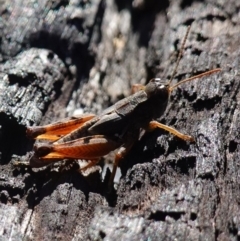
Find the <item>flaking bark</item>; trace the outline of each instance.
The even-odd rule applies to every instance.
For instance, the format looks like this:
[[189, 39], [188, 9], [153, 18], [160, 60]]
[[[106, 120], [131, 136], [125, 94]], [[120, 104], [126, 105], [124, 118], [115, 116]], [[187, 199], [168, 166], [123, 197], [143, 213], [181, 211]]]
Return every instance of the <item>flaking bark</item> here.
[[[37, 5], [31, 1], [7, 1], [1, 6], [0, 125], [1, 176], [0, 181], [0, 235], [2, 240], [114, 240], [238, 240], [240, 223], [239, 196], [240, 133], [239, 88], [239, 53], [240, 22], [237, 1], [118, 1], [59, 1], [55, 4], [51, 0]], [[14, 161], [27, 160], [34, 143], [25, 137], [26, 125], [36, 125], [49, 123], [74, 114], [76, 108], [80, 112], [100, 113], [103, 109], [130, 94], [131, 85], [135, 83], [144, 84], [153, 77], [159, 77], [168, 80], [174, 68], [181, 41], [189, 24], [192, 26], [174, 82], [193, 75], [218, 67], [223, 68], [220, 73], [181, 86], [172, 93], [166, 113], [158, 120], [196, 138], [196, 143], [186, 143], [161, 130], [149, 133], [136, 143], [131, 151], [121, 164], [122, 175], [115, 193], [107, 193], [107, 181], [102, 182], [101, 174], [98, 170], [86, 177], [77, 171], [78, 164], [68, 165], [58, 164], [39, 169], [15, 166]], [[108, 171], [105, 180], [109, 177]]]

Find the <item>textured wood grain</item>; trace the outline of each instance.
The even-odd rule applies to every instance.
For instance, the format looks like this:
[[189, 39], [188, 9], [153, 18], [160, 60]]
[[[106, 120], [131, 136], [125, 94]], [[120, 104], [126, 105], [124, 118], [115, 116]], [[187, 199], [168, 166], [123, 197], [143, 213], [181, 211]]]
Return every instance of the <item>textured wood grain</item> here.
[[[38, 5], [30, 1], [15, 1], [3, 1], [1, 6], [0, 97], [0, 170], [0, 235], [2, 240], [117, 240], [238, 240], [240, 223], [239, 210], [240, 121], [239, 70], [239, 48], [240, 20], [238, 10], [240, 6], [236, 1], [131, 1], [39, 1]], [[144, 84], [153, 77], [160, 77], [167, 80], [171, 75], [186, 28], [192, 22], [192, 26], [177, 73], [174, 83], [190, 76], [218, 67], [223, 68], [220, 73], [182, 85], [174, 91], [170, 99], [168, 111], [158, 120], [196, 138], [196, 143], [186, 143], [161, 130], [150, 133], [137, 142], [129, 154], [121, 163], [122, 176], [114, 192], [109, 194], [107, 188], [108, 171], [104, 182], [101, 181], [101, 172], [97, 171], [85, 177], [77, 171], [78, 165], [74, 163], [69, 165], [55, 164], [45, 168], [35, 169], [13, 166], [15, 160], [27, 160], [34, 143], [25, 137], [25, 125], [46, 124], [76, 113], [89, 112], [97, 114], [120, 99], [130, 94], [132, 84], [139, 83]]]

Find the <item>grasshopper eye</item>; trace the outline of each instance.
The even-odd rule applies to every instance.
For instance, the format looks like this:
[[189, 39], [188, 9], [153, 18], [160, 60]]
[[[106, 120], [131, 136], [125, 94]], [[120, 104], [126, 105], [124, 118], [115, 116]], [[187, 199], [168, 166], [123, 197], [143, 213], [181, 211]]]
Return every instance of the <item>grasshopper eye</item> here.
[[157, 89], [163, 89], [167, 87], [165, 82], [159, 78], [155, 78], [154, 80], [153, 78], [153, 82], [155, 83]]

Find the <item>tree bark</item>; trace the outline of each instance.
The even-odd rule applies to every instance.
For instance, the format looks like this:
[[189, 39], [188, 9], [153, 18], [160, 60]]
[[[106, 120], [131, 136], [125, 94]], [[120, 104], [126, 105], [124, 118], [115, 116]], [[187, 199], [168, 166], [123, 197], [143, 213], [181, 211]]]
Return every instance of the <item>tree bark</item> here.
[[[16, 0], [3, 2], [1, 6], [0, 99], [0, 164], [1, 169], [0, 188], [0, 240], [175, 240], [238, 240], [240, 232], [240, 193], [238, 168], [240, 164], [239, 57], [240, 16], [238, 12], [240, 5], [237, 1], [179, 1], [115, 1], [111, 0], [73, 1], [40, 1], [36, 3]], [[107, 107], [131, 93], [131, 85], [137, 83], [146, 84], [152, 77], [159, 77], [168, 82], [175, 67], [178, 53], [187, 28], [192, 25], [173, 83], [214, 68], [222, 68], [221, 72], [182, 85], [172, 92], [167, 111], [157, 120], [195, 138], [195, 143], [187, 143], [162, 130], [158, 130], [148, 133], [139, 140], [120, 164], [121, 176], [112, 193], [108, 193], [108, 169], [104, 178], [101, 169], [105, 170], [107, 165], [102, 163], [86, 177], [78, 171], [78, 164], [58, 163], [42, 168], [33, 168], [15, 165], [18, 160], [28, 161], [34, 143], [25, 136], [26, 126], [47, 124], [77, 113], [91, 112], [98, 115]], [[103, 161], [113, 160], [113, 156], [108, 156]]]

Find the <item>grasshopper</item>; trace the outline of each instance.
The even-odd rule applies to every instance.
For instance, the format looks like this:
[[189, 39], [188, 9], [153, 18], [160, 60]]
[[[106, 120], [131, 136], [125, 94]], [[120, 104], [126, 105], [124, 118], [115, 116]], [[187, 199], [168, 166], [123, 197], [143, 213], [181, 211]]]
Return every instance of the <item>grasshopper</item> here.
[[142, 130], [151, 131], [157, 128], [161, 128], [186, 141], [194, 142], [194, 137], [183, 134], [175, 129], [166, 125], [160, 123], [154, 120], [162, 115], [166, 109], [171, 92], [178, 86], [186, 82], [221, 71], [219, 68], [211, 70], [181, 81], [172, 86], [170, 85], [176, 73], [190, 27], [189, 26], [187, 32], [183, 41], [176, 65], [171, 78], [167, 83], [159, 78], [152, 78], [147, 85], [138, 85], [136, 93], [119, 101], [112, 106], [108, 108], [100, 115], [86, 114], [66, 120], [43, 126], [27, 127], [27, 136], [36, 139], [44, 139], [49, 141], [35, 144], [34, 149], [34, 153], [30, 160], [30, 165], [34, 167], [41, 167], [63, 159], [84, 159], [90, 162], [83, 168], [85, 169], [97, 164], [100, 158], [106, 155], [113, 150], [118, 149], [115, 158], [110, 182], [114, 181], [113, 180], [120, 160], [124, 158], [138, 138]]

